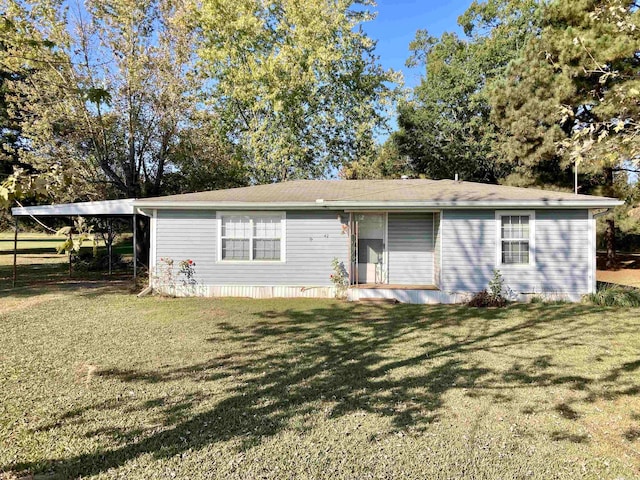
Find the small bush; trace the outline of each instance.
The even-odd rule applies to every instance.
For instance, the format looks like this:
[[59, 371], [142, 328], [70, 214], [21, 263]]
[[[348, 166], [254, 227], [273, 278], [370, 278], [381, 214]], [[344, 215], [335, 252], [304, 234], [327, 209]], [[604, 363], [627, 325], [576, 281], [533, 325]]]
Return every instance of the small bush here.
[[492, 279], [489, 283], [489, 290], [485, 289], [480, 292], [476, 293], [468, 303], [467, 306], [478, 307], [504, 307], [507, 303], [507, 299], [503, 296], [504, 286], [504, 280], [499, 270], [494, 270]]
[[468, 306], [475, 307], [503, 307], [507, 305], [507, 301], [504, 297], [500, 296], [495, 296], [490, 293], [485, 289], [480, 292], [476, 293], [472, 298], [467, 304]]
[[175, 265], [175, 261], [170, 257], [161, 257], [152, 276], [152, 282], [157, 292], [163, 295], [173, 296], [182, 295], [190, 295], [195, 293], [198, 282], [196, 279], [196, 263], [191, 259], [180, 260], [177, 265], [179, 269], [176, 274]]
[[631, 287], [611, 286], [606, 286], [599, 288], [597, 292], [586, 295], [583, 299], [586, 303], [590, 303], [594, 305], [603, 306], [626, 307], [640, 307], [640, 290]]
[[341, 299], [346, 298], [347, 294], [347, 290], [349, 286], [349, 280], [348, 273], [345, 268], [343, 263], [338, 258], [334, 258], [331, 264], [333, 272], [330, 276], [331, 282], [335, 285], [336, 289], [336, 298]]
[[503, 293], [505, 289], [504, 284], [504, 280], [499, 270], [495, 269], [494, 268], [492, 280], [489, 283], [489, 294], [494, 300], [499, 301], [500, 299], [504, 300], [504, 296]]
[[[74, 269], [78, 271], [93, 272], [108, 272], [109, 262], [108, 252], [99, 251], [95, 256], [92, 250], [80, 250], [79, 252], [72, 255], [72, 264]], [[126, 268], [127, 266], [121, 255], [114, 253], [112, 255], [112, 270], [116, 270]]]

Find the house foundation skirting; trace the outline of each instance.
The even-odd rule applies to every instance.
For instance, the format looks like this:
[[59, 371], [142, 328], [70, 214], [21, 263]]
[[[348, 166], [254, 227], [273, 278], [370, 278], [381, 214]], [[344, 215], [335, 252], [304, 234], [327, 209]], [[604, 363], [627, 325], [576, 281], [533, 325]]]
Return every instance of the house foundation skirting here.
[[328, 286], [303, 287], [301, 286], [262, 286], [240, 285], [190, 285], [184, 286], [180, 285], [172, 286], [155, 284], [154, 291], [161, 294], [180, 297], [192, 296], [209, 297], [240, 297], [260, 299], [273, 298], [335, 298], [336, 294], [336, 287]]
[[[202, 297], [240, 297], [260, 299], [277, 298], [336, 298], [336, 289], [332, 286], [262, 286], [240, 285], [167, 285], [155, 284], [153, 288], [155, 293], [179, 297], [197, 296]], [[351, 301], [384, 300], [396, 301], [400, 303], [423, 304], [456, 304], [466, 303], [473, 297], [473, 293], [465, 292], [448, 292], [435, 289], [399, 288], [377, 286], [376, 288], [349, 288], [346, 293], [346, 300]], [[509, 300], [519, 302], [527, 302], [534, 298], [539, 298], [545, 301], [560, 301], [579, 302], [584, 293], [572, 292], [556, 292], [520, 293], [510, 292]]]
[[467, 300], [468, 296], [447, 293], [439, 290], [427, 289], [384, 288], [379, 286], [375, 288], [355, 288], [349, 289], [347, 297], [349, 301], [384, 300], [394, 300], [400, 303], [425, 304], [438, 304], [461, 303]]

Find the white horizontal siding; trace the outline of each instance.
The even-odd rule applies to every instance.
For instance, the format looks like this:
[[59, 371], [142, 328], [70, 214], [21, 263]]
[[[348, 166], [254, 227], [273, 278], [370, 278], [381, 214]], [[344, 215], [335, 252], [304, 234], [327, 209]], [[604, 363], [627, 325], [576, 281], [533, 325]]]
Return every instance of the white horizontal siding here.
[[[537, 210], [535, 214], [535, 261], [533, 265], [521, 266], [503, 266], [499, 267], [507, 286], [516, 293], [583, 294], [589, 291], [589, 235], [587, 210]], [[487, 287], [496, 266], [496, 222], [494, 210], [453, 210], [446, 211], [441, 224], [442, 240], [442, 289], [455, 292], [477, 292]]]
[[[535, 246], [536, 252], [535, 263], [536, 271], [534, 288], [528, 292], [546, 292], [550, 293], [561, 292], [587, 293], [589, 289], [589, 254], [589, 219], [587, 210], [544, 210], [536, 212], [535, 229]], [[520, 291], [526, 292], [525, 287], [530, 285], [530, 281], [521, 283], [514, 278], [513, 283], [521, 287]]]
[[[349, 243], [337, 212], [286, 212], [286, 263], [231, 263], [217, 262], [216, 211], [158, 211], [156, 224], [156, 262], [162, 257], [170, 257], [176, 261], [191, 259], [195, 262], [196, 279], [200, 285], [217, 286], [259, 286], [319, 287], [330, 286], [331, 261], [336, 256], [348, 266]], [[589, 223], [587, 210], [537, 210], [535, 221], [535, 265], [519, 267], [501, 266], [506, 285], [516, 293], [567, 294], [574, 298], [590, 289], [589, 270]], [[494, 210], [447, 210], [440, 219], [440, 236], [438, 240], [442, 245], [441, 289], [446, 292], [476, 292], [487, 287], [495, 267], [496, 251], [496, 223]], [[392, 212], [389, 216], [389, 282], [394, 283], [433, 283], [434, 265], [438, 256], [434, 254], [433, 217], [416, 222]]]
[[441, 289], [454, 292], [477, 292], [486, 287], [491, 277], [495, 262], [495, 215], [493, 211], [470, 210], [446, 210], [441, 221], [442, 261], [442, 282]]
[[435, 237], [434, 242], [433, 264], [434, 274], [433, 272], [434, 281], [434, 285], [440, 286], [441, 280], [441, 270], [440, 266], [441, 258], [440, 253], [441, 249], [441, 245], [440, 222], [441, 215], [442, 214], [438, 213], [434, 215], [434, 228], [433, 228]]
[[304, 286], [330, 286], [331, 262], [334, 257], [339, 258], [348, 268], [348, 254], [349, 248], [348, 235], [344, 234], [338, 212], [286, 212], [286, 262], [265, 262], [229, 263], [217, 261], [217, 224], [215, 211], [158, 211], [157, 224], [156, 258], [169, 257], [175, 260], [192, 259], [195, 263], [196, 280], [203, 285], [269, 286], [273, 285]]

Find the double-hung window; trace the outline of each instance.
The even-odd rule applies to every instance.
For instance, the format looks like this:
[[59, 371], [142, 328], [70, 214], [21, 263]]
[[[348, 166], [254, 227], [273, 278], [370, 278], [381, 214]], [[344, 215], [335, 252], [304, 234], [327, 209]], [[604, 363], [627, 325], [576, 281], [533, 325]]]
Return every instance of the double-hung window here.
[[498, 243], [497, 262], [498, 266], [503, 265], [528, 265], [533, 263], [533, 232], [534, 216], [533, 212], [498, 212], [496, 218], [498, 225]]
[[224, 261], [284, 261], [284, 243], [283, 239], [284, 225], [284, 213], [265, 213], [245, 214], [227, 213], [218, 215], [219, 221], [219, 260]]

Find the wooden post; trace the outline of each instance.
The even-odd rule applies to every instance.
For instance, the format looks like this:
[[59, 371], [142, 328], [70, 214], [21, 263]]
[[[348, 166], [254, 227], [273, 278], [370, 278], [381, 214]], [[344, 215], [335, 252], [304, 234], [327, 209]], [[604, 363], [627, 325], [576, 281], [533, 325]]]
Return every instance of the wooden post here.
[[15, 218], [14, 236], [14, 240], [13, 263], [13, 268], [12, 287], [15, 288], [17, 280], [17, 249], [18, 237], [19, 223], [18, 217]]

